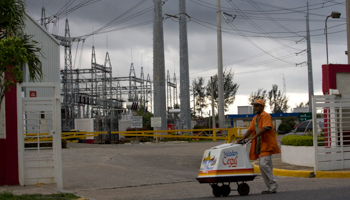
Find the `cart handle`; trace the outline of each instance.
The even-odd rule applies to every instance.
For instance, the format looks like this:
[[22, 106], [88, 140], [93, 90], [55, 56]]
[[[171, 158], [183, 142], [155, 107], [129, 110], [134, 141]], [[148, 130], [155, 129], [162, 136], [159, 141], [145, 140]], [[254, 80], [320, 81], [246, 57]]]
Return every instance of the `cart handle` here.
[[[245, 145], [245, 148], [250, 142], [251, 144], [252, 140], [248, 141], [247, 140], [246, 138], [245, 141], [244, 139], [242, 145], [246, 144]], [[237, 141], [233, 144], [238, 144]]]
[[251, 140], [249, 140], [249, 141], [245, 143], [245, 147], [250, 143], [253, 141]]

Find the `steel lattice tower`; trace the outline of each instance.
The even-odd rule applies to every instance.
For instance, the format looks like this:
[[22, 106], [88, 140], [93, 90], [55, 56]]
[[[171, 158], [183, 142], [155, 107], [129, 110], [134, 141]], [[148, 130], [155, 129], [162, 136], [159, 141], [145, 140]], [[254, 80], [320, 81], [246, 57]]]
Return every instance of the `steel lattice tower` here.
[[145, 86], [144, 81], [145, 83], [144, 76], [143, 67], [141, 67], [141, 72], [140, 77], [141, 81], [140, 86], [140, 108], [141, 106], [144, 110], [145, 108], [145, 100], [146, 102], [145, 93], [145, 88], [144, 88]]
[[167, 72], [167, 110], [172, 108], [172, 103], [171, 92], [172, 94], [171, 89], [172, 85], [170, 76], [169, 71], [168, 69]]
[[133, 63], [131, 63], [129, 74], [129, 93], [128, 100], [129, 102], [133, 102], [137, 101], [136, 84], [136, 79], [135, 81], [136, 75]]
[[73, 125], [74, 111], [74, 102], [73, 89], [72, 64], [71, 45], [71, 41], [67, 38], [70, 38], [70, 31], [69, 26], [68, 19], [66, 19], [65, 26], [65, 38], [68, 39], [64, 41], [65, 55], [64, 54], [65, 59], [64, 74], [63, 78], [64, 80], [63, 82], [64, 98], [63, 102], [64, 112], [63, 130], [69, 130], [73, 129]]
[[152, 100], [153, 100], [152, 96], [153, 96], [152, 88], [152, 84], [151, 79], [149, 74], [148, 73], [146, 83], [146, 87], [147, 103], [147, 110], [150, 112], [152, 112], [153, 106], [152, 108], [153, 102]]
[[173, 84], [174, 82], [175, 87], [173, 89], [173, 103], [175, 109], [175, 105], [178, 105], [177, 90], [177, 84], [176, 75], [174, 72]]

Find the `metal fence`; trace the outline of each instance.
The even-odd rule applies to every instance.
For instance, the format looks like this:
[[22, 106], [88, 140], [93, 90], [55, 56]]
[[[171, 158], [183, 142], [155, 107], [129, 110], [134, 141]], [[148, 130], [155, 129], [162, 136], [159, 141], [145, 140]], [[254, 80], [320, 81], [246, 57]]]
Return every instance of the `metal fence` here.
[[350, 96], [340, 95], [315, 95], [313, 99], [313, 141], [315, 153], [315, 161], [314, 172], [316, 173], [321, 170], [328, 170], [345, 169], [350, 168]]
[[[135, 137], [143, 137], [164, 138], [173, 138], [196, 139], [204, 139], [216, 141], [217, 140], [225, 140], [225, 142], [232, 142], [235, 138], [243, 135], [248, 128], [243, 128], [237, 127], [239, 128], [225, 128], [219, 129], [221, 128], [211, 129], [194, 129], [172, 130], [150, 130], [128, 131], [117, 131], [109, 133], [112, 135], [118, 134], [122, 136]], [[69, 139], [74, 138], [79, 139], [83, 139], [87, 137], [93, 137], [91, 136], [98, 137], [99, 135], [110, 134], [107, 132], [62, 132], [62, 139]]]

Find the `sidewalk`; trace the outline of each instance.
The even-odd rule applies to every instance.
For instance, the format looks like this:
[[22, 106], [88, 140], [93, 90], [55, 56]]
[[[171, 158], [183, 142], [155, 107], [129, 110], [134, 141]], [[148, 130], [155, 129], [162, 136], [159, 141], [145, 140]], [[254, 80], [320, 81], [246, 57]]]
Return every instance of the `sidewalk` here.
[[[288, 176], [295, 177], [324, 178], [350, 178], [350, 169], [339, 170], [325, 171], [318, 171], [314, 177], [314, 169], [313, 167], [309, 167], [293, 165], [287, 164], [282, 162], [280, 157], [272, 158], [272, 160], [274, 169], [273, 170], [273, 174], [277, 176]], [[251, 161], [254, 166], [254, 172], [256, 173], [260, 173], [259, 166], [259, 161]]]
[[[15, 195], [32, 194], [38, 194], [47, 195], [59, 193], [73, 193], [70, 191], [57, 189], [56, 184], [35, 184], [37, 185], [21, 186], [0, 186], [0, 193], [5, 192], [10, 192]], [[75, 200], [95, 200], [93, 199], [84, 197], [78, 194], [76, 194], [74, 195], [81, 197]]]

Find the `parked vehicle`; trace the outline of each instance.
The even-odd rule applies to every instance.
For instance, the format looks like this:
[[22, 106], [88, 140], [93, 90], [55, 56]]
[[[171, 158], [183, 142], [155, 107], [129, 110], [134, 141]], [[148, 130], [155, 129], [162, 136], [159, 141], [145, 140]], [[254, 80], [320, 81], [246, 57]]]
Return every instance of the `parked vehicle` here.
[[[308, 134], [309, 131], [313, 131], [313, 121], [311, 120], [306, 120], [298, 125], [293, 131], [289, 133], [284, 135], [284, 136], [293, 135], [304, 135]], [[318, 122], [317, 127], [319, 132], [324, 126], [323, 125], [323, 120], [317, 120]]]

